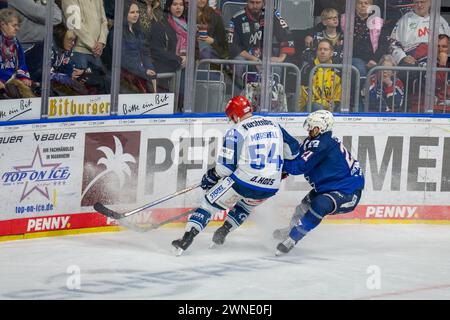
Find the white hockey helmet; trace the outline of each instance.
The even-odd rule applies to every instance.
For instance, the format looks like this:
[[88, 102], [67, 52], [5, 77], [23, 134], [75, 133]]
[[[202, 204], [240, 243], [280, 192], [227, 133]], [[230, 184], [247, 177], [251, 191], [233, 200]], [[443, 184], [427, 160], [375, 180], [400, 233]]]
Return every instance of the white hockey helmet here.
[[334, 123], [334, 118], [332, 113], [326, 110], [319, 110], [309, 114], [309, 115], [306, 119], [303, 126], [308, 132], [312, 130], [317, 126], [320, 130], [321, 134], [332, 130]]

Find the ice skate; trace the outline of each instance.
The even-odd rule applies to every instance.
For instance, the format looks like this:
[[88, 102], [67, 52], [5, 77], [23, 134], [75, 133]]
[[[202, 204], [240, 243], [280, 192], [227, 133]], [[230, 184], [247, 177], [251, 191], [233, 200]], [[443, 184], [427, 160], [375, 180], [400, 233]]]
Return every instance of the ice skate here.
[[278, 244], [276, 253], [275, 254], [276, 256], [280, 256], [287, 253], [296, 245], [296, 241], [289, 237], [287, 237], [287, 239], [281, 243]]
[[225, 241], [226, 236], [228, 235], [232, 228], [232, 225], [228, 221], [224, 221], [226, 222], [219, 228], [215, 231], [212, 239], [213, 243], [211, 244], [210, 248], [214, 248], [217, 245], [223, 245]]
[[274, 230], [272, 235], [274, 239], [279, 240], [283, 240], [287, 238], [290, 232], [291, 228], [292, 227], [285, 227], [287, 228], [282, 228]]
[[194, 239], [199, 233], [199, 231], [193, 227], [192, 227], [190, 231], [185, 233], [181, 239], [179, 239], [172, 241], [172, 245], [173, 245], [175, 249], [174, 251], [176, 256], [180, 256], [192, 243]]

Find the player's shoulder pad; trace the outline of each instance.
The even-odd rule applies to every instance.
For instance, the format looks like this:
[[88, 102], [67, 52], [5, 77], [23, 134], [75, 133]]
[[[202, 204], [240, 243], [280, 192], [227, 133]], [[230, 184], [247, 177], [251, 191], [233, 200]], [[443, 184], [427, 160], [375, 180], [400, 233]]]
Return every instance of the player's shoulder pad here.
[[303, 148], [306, 152], [306, 150], [311, 151], [315, 151], [315, 152], [326, 149], [328, 146], [329, 142], [325, 139], [317, 139], [311, 140], [308, 138], [304, 141], [303, 146]]
[[224, 139], [230, 141], [234, 142], [238, 142], [243, 140], [243, 135], [239, 132], [239, 128], [236, 128], [234, 127], [226, 131], [226, 133]]

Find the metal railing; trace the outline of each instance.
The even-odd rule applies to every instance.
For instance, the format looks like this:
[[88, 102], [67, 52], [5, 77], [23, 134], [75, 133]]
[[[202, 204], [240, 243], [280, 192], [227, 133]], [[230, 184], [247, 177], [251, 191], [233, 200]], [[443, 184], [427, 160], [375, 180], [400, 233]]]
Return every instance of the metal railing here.
[[[404, 86], [404, 93], [403, 110], [397, 110], [394, 106], [394, 99], [392, 100], [391, 111], [394, 112], [403, 112], [407, 113], [410, 105], [408, 103], [410, 98], [418, 95], [418, 104], [419, 102], [418, 110], [420, 110], [420, 103], [422, 100], [422, 96], [423, 92], [422, 88], [423, 74], [427, 72], [425, 67], [417, 67], [395, 66], [396, 67], [388, 66], [377, 66], [369, 70], [366, 81], [364, 90], [365, 102], [365, 112], [369, 112], [370, 106], [371, 105], [370, 98], [370, 85], [372, 77], [377, 77], [377, 73], [381, 74], [382, 71], [394, 71], [394, 78], [393, 85], [395, 86], [398, 79], [404, 78], [406, 80]], [[410, 83], [410, 71], [419, 72], [419, 77], [413, 80], [412, 86]], [[405, 77], [400, 77], [397, 73], [402, 71], [407, 72]], [[379, 112], [383, 112], [386, 110], [381, 110], [382, 102], [380, 98], [379, 105]], [[416, 87], [418, 87], [418, 92], [416, 92]], [[412, 91], [412, 95], [410, 95], [410, 91]], [[417, 80], [419, 85], [417, 86]]]
[[[313, 96], [313, 83], [316, 72], [319, 68], [328, 69], [341, 69], [345, 66], [341, 64], [319, 64], [314, 66], [311, 70], [309, 74], [308, 89], [308, 105], [307, 103], [308, 112], [312, 112]], [[357, 80], [354, 85], [355, 86], [354, 103], [356, 109], [359, 105], [360, 87], [360, 72], [356, 67], [352, 65], [351, 68], [352, 72], [355, 72]], [[322, 83], [321, 98], [323, 101], [325, 92], [324, 87], [325, 81], [325, 72], [322, 72]], [[335, 105], [335, 101], [333, 98], [332, 103], [332, 110], [334, 113]], [[333, 81], [333, 91], [335, 86]], [[331, 95], [334, 96], [334, 90]], [[334, 77], [334, 81], [336, 81], [336, 77]], [[345, 92], [341, 92], [341, 95]], [[342, 96], [341, 101], [342, 103]]]
[[[238, 86], [235, 84], [241, 81], [245, 84], [248, 82], [249, 66], [262, 66], [262, 62], [257, 62], [241, 60], [212, 59], [211, 59], [205, 59], [198, 61], [196, 71], [195, 78], [197, 82], [198, 71], [211, 71], [211, 64], [218, 65], [220, 66], [219, 70], [215, 70], [225, 74], [226, 68], [231, 68], [226, 72], [231, 73], [231, 82], [228, 88], [231, 94], [231, 97], [241, 93], [237, 91]], [[273, 73], [277, 73], [273, 70], [276, 68], [282, 68], [286, 72], [282, 72], [282, 79], [280, 79], [280, 83], [286, 88], [287, 78], [287, 69], [293, 69], [296, 80], [295, 85], [295, 89], [293, 93], [293, 102], [298, 102], [301, 83], [301, 72], [297, 65], [290, 63], [271, 63], [271, 68]], [[236, 65], [241, 65], [245, 66], [245, 71], [243, 72], [244, 78], [237, 80], [236, 75]], [[261, 106], [261, 111], [266, 112], [271, 110], [266, 106]], [[207, 64], [208, 65], [207, 69], [201, 69], [200, 67]], [[206, 99], [209, 99], [209, 93], [206, 91]], [[197, 93], [194, 88], [194, 101]], [[211, 79], [208, 76], [207, 80]], [[245, 90], [245, 85], [243, 89]]]

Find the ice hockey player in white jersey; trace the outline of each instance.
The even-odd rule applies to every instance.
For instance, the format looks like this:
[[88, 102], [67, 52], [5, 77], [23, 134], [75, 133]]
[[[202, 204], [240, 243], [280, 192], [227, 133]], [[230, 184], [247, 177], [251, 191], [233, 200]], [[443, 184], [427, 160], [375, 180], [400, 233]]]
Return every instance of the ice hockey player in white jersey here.
[[223, 225], [215, 231], [212, 239], [213, 245], [222, 245], [227, 235], [233, 230], [239, 227], [248, 217], [254, 208], [278, 192], [283, 175], [282, 171], [284, 159], [294, 159], [299, 153], [300, 146], [297, 140], [291, 136], [278, 124], [273, 120], [269, 118], [253, 115], [253, 109], [249, 101], [244, 96], [236, 96], [229, 101], [225, 109], [225, 113], [234, 124], [227, 132], [215, 166], [207, 171], [202, 178], [201, 186], [206, 192], [199, 208], [189, 217], [183, 237], [172, 242], [177, 255], [181, 255], [192, 243], [194, 239], [208, 224], [213, 214], [230, 208], [230, 210]]

